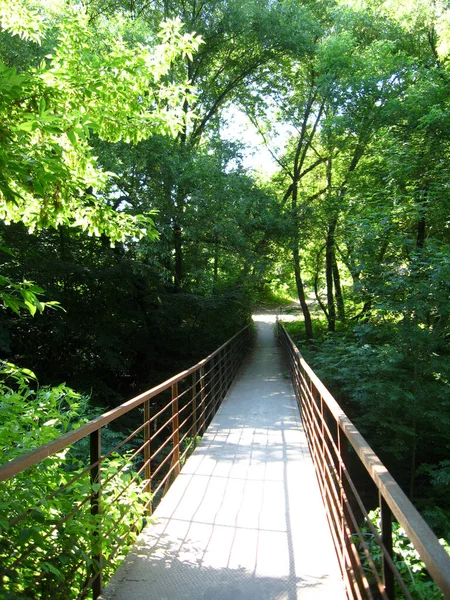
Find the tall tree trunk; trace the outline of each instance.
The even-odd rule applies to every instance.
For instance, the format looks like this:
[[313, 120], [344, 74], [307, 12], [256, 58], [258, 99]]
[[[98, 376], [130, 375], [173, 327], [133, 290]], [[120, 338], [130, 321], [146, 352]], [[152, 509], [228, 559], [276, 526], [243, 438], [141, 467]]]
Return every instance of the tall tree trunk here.
[[426, 220], [425, 215], [422, 214], [419, 218], [417, 228], [417, 232], [416, 247], [418, 248], [422, 248], [425, 246], [426, 228]]
[[333, 289], [333, 270], [334, 248], [334, 233], [336, 225], [336, 220], [334, 219], [329, 225], [327, 230], [326, 247], [326, 276], [328, 319], [328, 329], [331, 333], [335, 331], [336, 319], [336, 312]]
[[414, 499], [415, 488], [415, 484], [417, 472], [417, 454], [418, 438], [416, 422], [416, 417], [414, 414], [413, 421], [413, 426], [414, 438], [411, 450], [410, 465], [409, 491], [409, 498], [412, 503]]
[[298, 192], [298, 187], [297, 182], [294, 182], [292, 193], [292, 208], [294, 225], [293, 236], [293, 247], [292, 245], [293, 255], [294, 270], [297, 292], [298, 296], [304, 318], [306, 338], [309, 342], [313, 337], [313, 333], [311, 317], [305, 294], [303, 282], [301, 275], [299, 248], [299, 222], [297, 210]]
[[335, 293], [335, 298], [337, 310], [337, 317], [341, 322], [345, 321], [345, 309], [344, 300], [342, 292], [339, 269], [337, 263], [336, 257], [336, 253], [333, 252], [332, 266], [333, 272], [333, 278]]
[[174, 207], [173, 205], [174, 215], [173, 229], [174, 235], [174, 283], [175, 293], [182, 291], [184, 280], [184, 268], [183, 253], [184, 255], [183, 243], [182, 224], [184, 220], [184, 207], [186, 198], [188, 194], [185, 186], [182, 182], [177, 184], [174, 196]]
[[215, 284], [217, 283], [218, 279], [218, 272], [219, 254], [219, 250], [218, 237], [216, 233], [215, 237], [214, 246], [213, 268], [213, 280]]
[[180, 292], [182, 288], [183, 268], [182, 240], [182, 235], [181, 228], [179, 224], [175, 223], [173, 227], [174, 233], [174, 248], [175, 252], [174, 269], [174, 287], [176, 293]]
[[321, 309], [326, 317], [328, 322], [328, 314], [327, 309], [320, 297], [319, 292], [319, 275], [322, 265], [321, 259], [323, 250], [326, 248], [324, 244], [321, 249], [318, 251], [316, 259], [316, 264], [314, 282], [314, 291], [316, 300]]
[[372, 308], [372, 301], [373, 300], [369, 299], [364, 302], [364, 304], [362, 310], [352, 319], [356, 321], [367, 322], [369, 322], [370, 312]]
[[313, 333], [311, 316], [308, 305], [306, 301], [306, 297], [304, 289], [303, 281], [301, 276], [300, 261], [298, 246], [293, 248], [294, 271], [297, 290], [299, 300], [302, 311], [304, 317], [306, 338], [309, 342], [313, 337]]
[[426, 206], [428, 202], [428, 183], [426, 182], [423, 187], [420, 191], [420, 198], [416, 201], [416, 205], [418, 212], [417, 232], [416, 237], [416, 248], [421, 249], [425, 247], [426, 231]]
[[[325, 249], [326, 253], [326, 275], [328, 324], [328, 329], [331, 333], [335, 331], [336, 321], [336, 310], [333, 289], [333, 270], [335, 259], [334, 236], [338, 217], [334, 216], [328, 226], [327, 232]], [[328, 195], [332, 193], [332, 160], [331, 157], [327, 160], [326, 169], [326, 174]]]

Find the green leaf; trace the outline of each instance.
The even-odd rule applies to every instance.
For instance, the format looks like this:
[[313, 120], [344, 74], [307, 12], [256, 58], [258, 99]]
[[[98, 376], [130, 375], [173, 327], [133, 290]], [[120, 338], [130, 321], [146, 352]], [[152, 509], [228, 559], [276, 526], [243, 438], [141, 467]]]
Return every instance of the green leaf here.
[[36, 122], [33, 120], [29, 120], [21, 123], [15, 126], [15, 129], [18, 130], [23, 131], [30, 132], [35, 128]]
[[76, 147], [78, 144], [78, 140], [76, 135], [74, 131], [72, 130], [68, 130], [66, 133], [69, 140], [74, 147]]

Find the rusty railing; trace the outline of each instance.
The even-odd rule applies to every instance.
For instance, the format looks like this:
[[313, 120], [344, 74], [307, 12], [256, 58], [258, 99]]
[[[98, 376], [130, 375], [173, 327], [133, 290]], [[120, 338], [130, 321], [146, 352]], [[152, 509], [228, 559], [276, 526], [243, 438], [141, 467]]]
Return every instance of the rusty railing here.
[[[109, 577], [148, 519], [155, 505], [166, 492], [188, 456], [212, 419], [233, 380], [251, 341], [251, 328], [246, 327], [201, 362], [116, 408], [15, 460], [0, 466], [0, 598], [14, 598], [67, 600], [98, 597], [103, 587], [102, 581]], [[14, 499], [17, 492], [28, 501], [27, 505], [11, 507], [6, 498]]]
[[[394, 600], [396, 596], [408, 600], [418, 597], [412, 595], [394, 563], [393, 542], [393, 519], [401, 526], [423, 561], [429, 574], [441, 591], [445, 599], [450, 599], [450, 558], [434, 534], [371, 448], [303, 358], [279, 319], [277, 325], [279, 343], [283, 348], [288, 359], [292, 379], [316, 472], [342, 574], [350, 600]], [[380, 531], [372, 523], [369, 512], [376, 508], [380, 509]]]

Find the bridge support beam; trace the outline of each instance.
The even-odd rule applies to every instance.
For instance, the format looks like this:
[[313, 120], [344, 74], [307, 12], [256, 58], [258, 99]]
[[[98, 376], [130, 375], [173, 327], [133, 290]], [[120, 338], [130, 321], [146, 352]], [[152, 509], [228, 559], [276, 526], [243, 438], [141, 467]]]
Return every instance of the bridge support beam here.
[[179, 418], [178, 395], [178, 383], [174, 383], [172, 386], [172, 425], [173, 447], [173, 455], [172, 462], [174, 466], [174, 476], [177, 477], [180, 471], [180, 448], [179, 425]]
[[99, 517], [100, 513], [101, 481], [101, 429], [93, 431], [90, 435], [90, 479], [92, 491], [91, 494], [91, 514], [95, 520], [91, 544], [92, 559], [93, 563], [92, 568], [92, 588], [94, 600], [101, 594], [102, 588], [102, 540]]
[[[150, 400], [146, 400], [144, 404], [144, 454], [145, 476], [145, 492], [151, 494], [151, 439], [150, 406]], [[147, 514], [150, 516], [152, 513], [152, 502], [150, 498], [147, 508]]]
[[[390, 508], [380, 493], [380, 497], [381, 527], [382, 542], [392, 562], [393, 558], [392, 529], [392, 514]], [[386, 594], [389, 600], [395, 600], [395, 594], [394, 575], [387, 559], [383, 552], [383, 578]]]

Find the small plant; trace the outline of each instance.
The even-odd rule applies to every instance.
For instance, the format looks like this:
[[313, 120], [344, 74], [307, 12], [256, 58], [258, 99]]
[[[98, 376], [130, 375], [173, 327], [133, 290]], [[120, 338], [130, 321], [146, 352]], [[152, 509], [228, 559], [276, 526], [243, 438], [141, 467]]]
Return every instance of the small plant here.
[[191, 455], [197, 446], [197, 445], [201, 440], [201, 436], [197, 436], [193, 437], [187, 436], [183, 441], [182, 445], [181, 454], [182, 457], [180, 463], [182, 467]]
[[[96, 546], [101, 538], [104, 567], [103, 576], [105, 581], [110, 577], [136, 538], [145, 520], [146, 504], [150, 499], [141, 479], [133, 470], [129, 452], [124, 455], [113, 454], [101, 464], [101, 484], [91, 484], [84, 445], [64, 449], [0, 484], [0, 599], [11, 600], [15, 598], [69, 600], [84, 597], [89, 580], [96, 569]], [[38, 388], [34, 373], [5, 363], [2, 370], [3, 380], [0, 385], [0, 464], [17, 457], [54, 439], [88, 420], [87, 399], [64, 385]], [[101, 507], [99, 515], [91, 515], [91, 493], [101, 491]]]
[[[392, 522], [393, 556], [394, 563], [408, 590], [414, 600], [442, 600], [443, 596], [435, 583], [430, 577], [419, 554], [401, 526], [397, 522]], [[373, 534], [368, 527], [363, 527], [362, 532], [375, 566], [381, 571], [382, 552]], [[369, 518], [381, 536], [381, 525], [380, 508], [369, 512]], [[450, 546], [442, 537], [439, 541], [450, 556]], [[405, 597], [396, 583], [396, 598], [400, 600]], [[363, 554], [363, 565], [368, 568], [367, 560]]]

